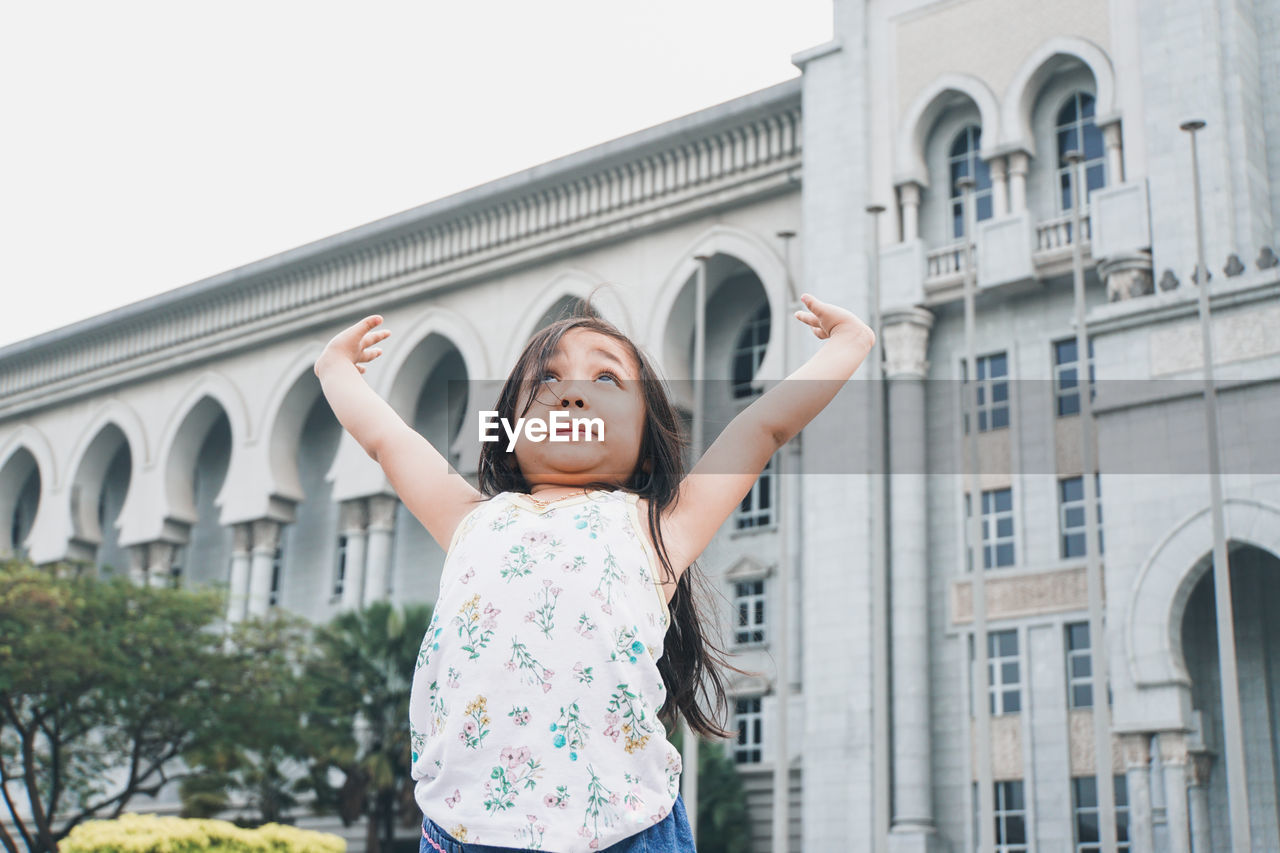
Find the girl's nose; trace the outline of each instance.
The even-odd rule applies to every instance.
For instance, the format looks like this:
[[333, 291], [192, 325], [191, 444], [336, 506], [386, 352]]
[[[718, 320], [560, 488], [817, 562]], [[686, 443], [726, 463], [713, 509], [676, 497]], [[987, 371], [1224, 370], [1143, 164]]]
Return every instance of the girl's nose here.
[[571, 407], [582, 408], [585, 406], [585, 402], [581, 395], [574, 393], [568, 393], [563, 396], [561, 400], [561, 406], [567, 408]]

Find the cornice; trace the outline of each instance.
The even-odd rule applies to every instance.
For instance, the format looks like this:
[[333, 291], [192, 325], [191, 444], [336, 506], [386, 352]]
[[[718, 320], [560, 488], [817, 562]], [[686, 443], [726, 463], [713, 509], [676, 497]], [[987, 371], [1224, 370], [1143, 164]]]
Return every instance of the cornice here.
[[0, 420], [227, 355], [348, 318], [378, 299], [379, 311], [439, 289], [456, 287], [723, 209], [798, 189], [800, 177], [801, 133], [799, 78], [583, 151], [62, 328], [0, 349]]

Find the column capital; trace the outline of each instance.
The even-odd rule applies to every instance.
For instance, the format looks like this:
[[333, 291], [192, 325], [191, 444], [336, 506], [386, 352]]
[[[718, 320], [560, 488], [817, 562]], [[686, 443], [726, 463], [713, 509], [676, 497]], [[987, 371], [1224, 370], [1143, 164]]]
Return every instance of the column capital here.
[[888, 379], [905, 378], [922, 379], [926, 376], [929, 364], [925, 357], [927, 353], [929, 333], [934, 321], [934, 314], [923, 307], [912, 306], [885, 310], [882, 320], [882, 343], [885, 353], [885, 374]]
[[278, 520], [264, 518], [251, 521], [252, 529], [253, 551], [263, 553], [273, 553], [279, 544], [282, 525]]
[[1015, 150], [1008, 153], [1008, 167], [1010, 173], [1025, 177], [1029, 167], [1029, 153], [1023, 150]]
[[1205, 750], [1189, 751], [1188, 774], [1188, 782], [1190, 786], [1202, 785], [1207, 786], [1209, 782], [1212, 766], [1216, 756], [1211, 752]]
[[397, 497], [385, 495], [373, 495], [368, 498], [368, 522], [370, 529], [389, 530], [394, 529], [395, 514], [400, 502]]
[[1186, 732], [1180, 731], [1163, 731], [1159, 733], [1158, 742], [1159, 753], [1162, 765], [1186, 765], [1188, 761], [1188, 753]]
[[1144, 732], [1142, 733], [1127, 733], [1120, 736], [1126, 769], [1148, 769], [1151, 759], [1150, 741], [1152, 734]]
[[344, 533], [357, 532], [363, 532], [368, 523], [368, 506], [365, 498], [357, 498], [342, 501], [339, 506], [339, 530]]
[[1003, 154], [992, 157], [987, 161], [990, 175], [993, 181], [998, 179], [1002, 179], [1006, 176], [1008, 158]]
[[900, 196], [901, 203], [905, 205], [918, 205], [921, 197], [921, 185], [914, 180], [908, 180], [897, 185]]

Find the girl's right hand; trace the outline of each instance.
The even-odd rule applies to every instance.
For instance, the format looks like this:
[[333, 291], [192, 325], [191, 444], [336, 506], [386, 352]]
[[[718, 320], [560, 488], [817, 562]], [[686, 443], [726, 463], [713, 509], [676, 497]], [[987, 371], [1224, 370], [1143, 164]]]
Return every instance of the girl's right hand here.
[[382, 354], [381, 348], [373, 348], [373, 344], [383, 340], [391, 334], [390, 330], [375, 329], [384, 319], [379, 315], [371, 315], [335, 335], [328, 343], [312, 369], [319, 378], [322, 363], [336, 361], [354, 364], [362, 375], [365, 371], [364, 362], [370, 362]]

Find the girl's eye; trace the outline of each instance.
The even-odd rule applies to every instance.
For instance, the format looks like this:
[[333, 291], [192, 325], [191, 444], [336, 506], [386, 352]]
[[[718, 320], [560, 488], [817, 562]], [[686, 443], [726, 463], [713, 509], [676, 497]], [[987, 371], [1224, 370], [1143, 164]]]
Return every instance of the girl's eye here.
[[618, 378], [611, 373], [606, 371], [601, 373], [597, 378], [604, 376], [606, 376], [613, 380], [615, 385], [620, 384]]
[[546, 383], [549, 381], [556, 381], [554, 374], [548, 373], [543, 375], [541, 382]]

